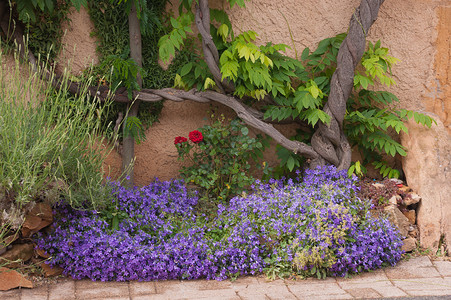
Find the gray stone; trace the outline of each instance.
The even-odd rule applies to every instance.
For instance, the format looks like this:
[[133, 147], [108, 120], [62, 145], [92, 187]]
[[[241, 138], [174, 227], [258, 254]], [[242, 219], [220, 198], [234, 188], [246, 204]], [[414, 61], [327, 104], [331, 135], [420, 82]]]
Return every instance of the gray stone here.
[[398, 185], [399, 184], [403, 184], [403, 181], [399, 179], [395, 178], [392, 178], [389, 180]]
[[391, 197], [388, 202], [390, 203], [388, 204], [397, 205], [398, 201], [398, 199], [401, 199], [401, 196], [397, 195], [395, 195]]
[[398, 228], [402, 236], [405, 237], [407, 236], [411, 225], [409, 221], [405, 215], [399, 210], [397, 206], [393, 205], [389, 205], [384, 208], [385, 213], [387, 214], [390, 221], [393, 224]]
[[412, 238], [413, 237], [409, 237], [405, 239], [404, 238], [403, 243], [402, 250], [405, 252], [409, 252], [413, 251], [416, 247], [416, 239]]
[[372, 185], [377, 188], [385, 188], [385, 185], [380, 183], [373, 183]]
[[419, 203], [421, 201], [421, 197], [418, 194], [411, 192], [407, 194], [407, 195], [403, 200], [403, 204], [406, 206]]

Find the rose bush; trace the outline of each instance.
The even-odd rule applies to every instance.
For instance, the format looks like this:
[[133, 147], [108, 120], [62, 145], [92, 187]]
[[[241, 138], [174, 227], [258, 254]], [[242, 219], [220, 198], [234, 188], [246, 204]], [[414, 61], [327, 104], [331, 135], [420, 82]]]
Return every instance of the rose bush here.
[[188, 141], [187, 140], [185, 137], [179, 136], [175, 138], [174, 143], [175, 145], [180, 144]]
[[203, 136], [201, 132], [197, 130], [196, 130], [189, 132], [189, 138], [192, 142], [196, 144], [201, 142], [202, 140], [203, 142]]
[[228, 199], [232, 195], [236, 195], [242, 192], [246, 187], [251, 185], [254, 179], [251, 175], [251, 163], [262, 157], [262, 152], [268, 144], [267, 140], [258, 134], [255, 138], [251, 138], [248, 134], [248, 129], [237, 119], [228, 122], [222, 115], [211, 125], [207, 125], [197, 130], [191, 131], [189, 134], [190, 143], [176, 143], [179, 156], [179, 160], [184, 161], [185, 165], [180, 169], [180, 173], [185, 182], [194, 184], [200, 190], [202, 199], [210, 197], [217, 200]]

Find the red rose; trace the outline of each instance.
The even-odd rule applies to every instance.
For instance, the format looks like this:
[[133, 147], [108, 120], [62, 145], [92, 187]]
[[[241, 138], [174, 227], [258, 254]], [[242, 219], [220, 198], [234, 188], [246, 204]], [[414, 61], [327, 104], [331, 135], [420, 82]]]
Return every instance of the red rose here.
[[192, 142], [196, 144], [202, 141], [203, 141], [203, 137], [201, 132], [197, 130], [195, 130], [189, 133], [189, 138]]
[[175, 145], [180, 144], [186, 142], [187, 142], [187, 138], [180, 136], [179, 136], [175, 138], [174, 143]]

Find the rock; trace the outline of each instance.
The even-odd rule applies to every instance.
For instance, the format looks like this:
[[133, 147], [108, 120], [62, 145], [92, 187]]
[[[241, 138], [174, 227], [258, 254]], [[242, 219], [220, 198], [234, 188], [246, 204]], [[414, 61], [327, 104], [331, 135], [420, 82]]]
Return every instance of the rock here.
[[50, 266], [50, 265], [46, 263], [42, 263], [41, 266], [42, 270], [44, 271], [44, 275], [47, 277], [56, 276], [61, 275], [63, 271], [63, 269], [57, 266]]
[[51, 207], [45, 203], [37, 203], [33, 208], [27, 215], [24, 223], [22, 226], [22, 234], [24, 237], [28, 237], [37, 232], [43, 228], [49, 225], [53, 222], [53, 215]]
[[403, 213], [405, 217], [406, 216], [410, 223], [411, 224], [416, 224], [416, 214], [415, 210], [408, 210], [406, 211], [401, 212]]
[[418, 239], [419, 237], [419, 231], [417, 226], [416, 225], [412, 225], [409, 229], [408, 235], [413, 238]]
[[403, 200], [403, 204], [406, 206], [419, 203], [421, 201], [421, 197], [418, 194], [411, 192], [406, 195], [406, 196]]
[[49, 255], [43, 250], [39, 248], [35, 248], [37, 249], [35, 251], [38, 256], [43, 258], [46, 259], [50, 257], [50, 255]]
[[4, 291], [19, 287], [33, 288], [33, 286], [32, 282], [23, 277], [23, 275], [22, 275], [16, 271], [4, 267], [0, 267], [0, 291]]
[[35, 229], [36, 232], [39, 230], [36, 230], [41, 225], [42, 219], [39, 217], [31, 215], [27, 215], [24, 223], [22, 226], [22, 235], [25, 237], [29, 237]]
[[398, 203], [398, 201], [402, 199], [400, 195], [396, 195], [392, 196], [389, 200], [388, 203], [396, 206]]
[[403, 186], [398, 188], [401, 192], [407, 193], [413, 190], [408, 186], [404, 185]]
[[19, 235], [17, 231], [13, 234], [8, 236], [2, 240], [0, 242], [0, 255], [1, 255], [7, 251], [10, 246], [14, 241], [18, 239]]
[[402, 236], [405, 237], [407, 236], [411, 225], [409, 221], [398, 208], [397, 206], [393, 205], [389, 205], [385, 207], [384, 206], [384, 210], [387, 215], [388, 215], [390, 222], [396, 226], [399, 230]]
[[[0, 256], [0, 263], [1, 265], [5, 264], [4, 266], [8, 268], [16, 268], [20, 266], [21, 262], [25, 262], [29, 260], [32, 256], [34, 252], [34, 246], [31, 244], [16, 244], [12, 246], [12, 248]], [[20, 260], [19, 262], [15, 262], [13, 261], [18, 261], [16, 260]]]
[[40, 202], [42, 203], [37, 203], [30, 212], [29, 215], [33, 215], [39, 217], [43, 220], [49, 221], [52, 222], [53, 220], [53, 212], [51, 207], [49, 204]]
[[380, 183], [373, 183], [372, 185], [377, 188], [385, 188], [385, 185]]
[[402, 185], [403, 183], [403, 181], [399, 179], [395, 178], [390, 178], [392, 179], [388, 179], [393, 182], [397, 185]]
[[404, 238], [403, 243], [402, 250], [405, 252], [409, 252], [413, 251], [416, 247], [416, 244], [417, 240], [415, 238], [409, 237], [405, 239]]
[[417, 210], [417, 222], [420, 233], [420, 243], [422, 247], [432, 249], [433, 253], [437, 251], [441, 236], [444, 235], [448, 249], [451, 249], [451, 203], [450, 199], [451, 191], [451, 186], [450, 182], [451, 174], [451, 136], [438, 117], [430, 114], [436, 121], [438, 125], [433, 124], [431, 128], [419, 125], [412, 119], [405, 123], [408, 130], [409, 134], [401, 133], [401, 143], [407, 150], [407, 154], [403, 159], [403, 169], [406, 179], [408, 187], [409, 186], [420, 195], [422, 199]]

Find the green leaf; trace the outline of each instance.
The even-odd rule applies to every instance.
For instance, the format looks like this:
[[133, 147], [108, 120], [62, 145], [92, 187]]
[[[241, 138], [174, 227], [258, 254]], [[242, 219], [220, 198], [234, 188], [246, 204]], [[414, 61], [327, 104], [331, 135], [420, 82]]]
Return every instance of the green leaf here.
[[205, 80], [204, 85], [204, 89], [206, 90], [210, 88], [211, 87], [217, 86], [216, 85], [215, 81], [208, 77]]
[[321, 91], [320, 90], [314, 81], [311, 82], [315, 83], [311, 85], [308, 89], [310, 93], [313, 97], [314, 98], [318, 98], [319, 95]]
[[354, 164], [350, 166], [347, 172], [348, 177], [352, 177], [353, 173], [354, 175], [355, 166]]
[[228, 35], [229, 31], [229, 27], [225, 24], [222, 24], [218, 29], [218, 33], [222, 38], [224, 42], [226, 42]]
[[113, 219], [112, 220], [112, 229], [114, 230], [118, 230], [119, 228], [119, 219], [118, 215], [114, 215]]
[[301, 58], [302, 60], [306, 60], [308, 58], [310, 50], [307, 46], [303, 51], [301, 55]]
[[232, 25], [229, 18], [227, 14], [224, 10], [214, 9], [210, 9], [210, 15], [211, 19], [216, 21], [221, 24], [227, 25], [228, 32], [230, 30], [226, 36], [225, 38], [227, 38], [229, 32], [233, 40], [234, 36], [232, 28]]
[[288, 159], [286, 164], [290, 172], [294, 169], [295, 163], [295, 161], [293, 157], [291, 155]]
[[170, 22], [173, 27], [173, 28], [177, 28], [180, 27], [180, 23], [175, 18], [171, 17], [170, 20]]
[[45, 0], [46, 6], [49, 12], [53, 12], [54, 6], [53, 1], [51, 0]]
[[181, 68], [180, 75], [181, 77], [182, 75], [182, 77], [188, 74], [191, 70], [193, 66], [193, 63], [191, 62], [186, 64]]
[[87, 0], [71, 0], [72, 5], [76, 8], [77, 11], [80, 11], [81, 6], [82, 6], [86, 8], [88, 7], [87, 2]]

